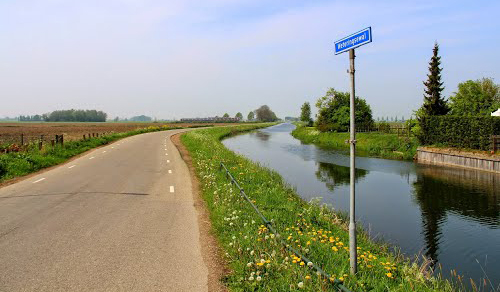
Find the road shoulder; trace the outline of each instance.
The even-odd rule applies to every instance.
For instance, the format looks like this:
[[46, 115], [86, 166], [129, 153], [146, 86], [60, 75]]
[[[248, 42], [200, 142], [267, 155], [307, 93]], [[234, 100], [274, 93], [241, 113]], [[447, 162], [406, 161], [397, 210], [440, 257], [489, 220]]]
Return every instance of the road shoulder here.
[[226, 287], [223, 285], [222, 280], [230, 271], [223, 259], [222, 251], [213, 233], [208, 210], [205, 202], [201, 196], [199, 182], [192, 164], [192, 160], [188, 151], [180, 140], [180, 136], [184, 133], [179, 133], [171, 136], [171, 140], [178, 150], [182, 158], [188, 167], [192, 184], [194, 205], [198, 215], [200, 242], [203, 259], [208, 269], [208, 291], [228, 291]]

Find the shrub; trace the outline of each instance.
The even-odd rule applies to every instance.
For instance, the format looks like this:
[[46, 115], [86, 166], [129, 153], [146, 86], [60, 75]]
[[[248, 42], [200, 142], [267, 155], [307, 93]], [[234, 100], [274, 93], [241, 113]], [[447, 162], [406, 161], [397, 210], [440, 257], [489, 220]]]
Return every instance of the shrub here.
[[[319, 131], [324, 132], [332, 131], [333, 132], [348, 132], [350, 125], [350, 92], [340, 92], [330, 87], [326, 95], [318, 99], [316, 106], [318, 108], [318, 112], [316, 124]], [[360, 129], [371, 129], [374, 125], [371, 108], [369, 104], [363, 99], [359, 97], [355, 97], [355, 103], [356, 113], [355, 118], [356, 126]]]
[[7, 173], [7, 168], [6, 161], [4, 161], [0, 156], [0, 177], [1, 177], [5, 174]]
[[438, 144], [445, 146], [463, 148], [485, 150], [489, 150], [491, 142], [490, 135], [500, 135], [500, 118], [496, 117], [492, 117], [478, 116], [474, 117], [454, 116], [429, 116], [420, 118], [419, 123], [419, 129], [417, 137], [422, 145]]

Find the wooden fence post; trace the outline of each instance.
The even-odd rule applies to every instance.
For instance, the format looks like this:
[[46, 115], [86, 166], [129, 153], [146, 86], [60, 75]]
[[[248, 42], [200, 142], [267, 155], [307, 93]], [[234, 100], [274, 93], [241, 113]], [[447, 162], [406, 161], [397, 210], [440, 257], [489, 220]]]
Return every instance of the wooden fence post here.
[[24, 143], [24, 135], [22, 132], [21, 137], [21, 147]]
[[43, 144], [43, 135], [40, 136], [39, 145], [38, 146], [39, 150], [42, 150]]

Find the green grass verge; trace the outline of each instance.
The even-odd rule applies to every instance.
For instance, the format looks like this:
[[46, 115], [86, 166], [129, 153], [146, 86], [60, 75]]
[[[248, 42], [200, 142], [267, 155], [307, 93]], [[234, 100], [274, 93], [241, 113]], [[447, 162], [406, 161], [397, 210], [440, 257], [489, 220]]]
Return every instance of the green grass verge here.
[[[395, 159], [412, 160], [416, 153], [416, 150], [419, 145], [418, 140], [414, 137], [400, 137], [396, 134], [389, 134], [374, 132], [369, 133], [356, 133], [356, 148], [360, 155]], [[294, 137], [307, 144], [314, 144], [324, 148], [335, 149], [349, 149], [349, 145], [345, 141], [349, 139], [349, 133], [339, 133], [329, 132], [323, 133], [319, 131], [314, 127], [305, 127], [300, 125], [291, 133]]]
[[[225, 254], [225, 258], [232, 272], [225, 278], [226, 284], [231, 291], [334, 291], [332, 285], [325, 279], [320, 278], [307, 264], [303, 263], [281, 245], [278, 240], [282, 239], [306, 255], [312, 261], [334, 277], [344, 281], [344, 285], [353, 291], [453, 291], [452, 284], [445, 280], [423, 275], [419, 266], [389, 252], [387, 246], [371, 241], [363, 230], [359, 230], [359, 273], [355, 276], [349, 276], [348, 228], [344, 215], [313, 202], [309, 203], [303, 201], [290, 186], [286, 184], [279, 174], [261, 166], [225, 148], [220, 140], [226, 137], [265, 126], [266, 125], [246, 125], [242, 126], [207, 129], [190, 132], [182, 135], [181, 140], [190, 152], [196, 173], [200, 181], [203, 198], [207, 203], [214, 232]], [[280, 235], [271, 234], [248, 203], [240, 196], [235, 187], [231, 185], [218, 166], [222, 160], [261, 211], [274, 225]]]
[[6, 154], [0, 154], [0, 182], [32, 173], [42, 169], [62, 163], [74, 156], [82, 153], [96, 147], [104, 145], [116, 140], [130, 136], [144, 133], [167, 130], [176, 129], [178, 128], [160, 126], [151, 126], [147, 128], [121, 133], [116, 133], [86, 140], [64, 142], [64, 146], [57, 145], [53, 147], [49, 145], [44, 146], [42, 150], [38, 150], [38, 145], [34, 144], [28, 145], [27, 151], [13, 152]]

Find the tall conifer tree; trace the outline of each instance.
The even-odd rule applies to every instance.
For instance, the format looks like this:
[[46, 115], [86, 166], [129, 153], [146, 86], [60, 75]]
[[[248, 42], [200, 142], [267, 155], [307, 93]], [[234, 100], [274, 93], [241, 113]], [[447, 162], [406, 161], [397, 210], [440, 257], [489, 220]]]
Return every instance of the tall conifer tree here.
[[441, 58], [438, 54], [439, 50], [439, 46], [436, 42], [433, 49], [433, 55], [429, 64], [429, 70], [428, 79], [424, 83], [425, 86], [424, 103], [421, 109], [421, 114], [428, 115], [444, 115], [449, 112], [449, 108], [446, 100], [442, 97], [441, 92], [444, 90], [443, 83], [441, 80], [441, 74], [442, 68], [440, 68], [441, 62]]

